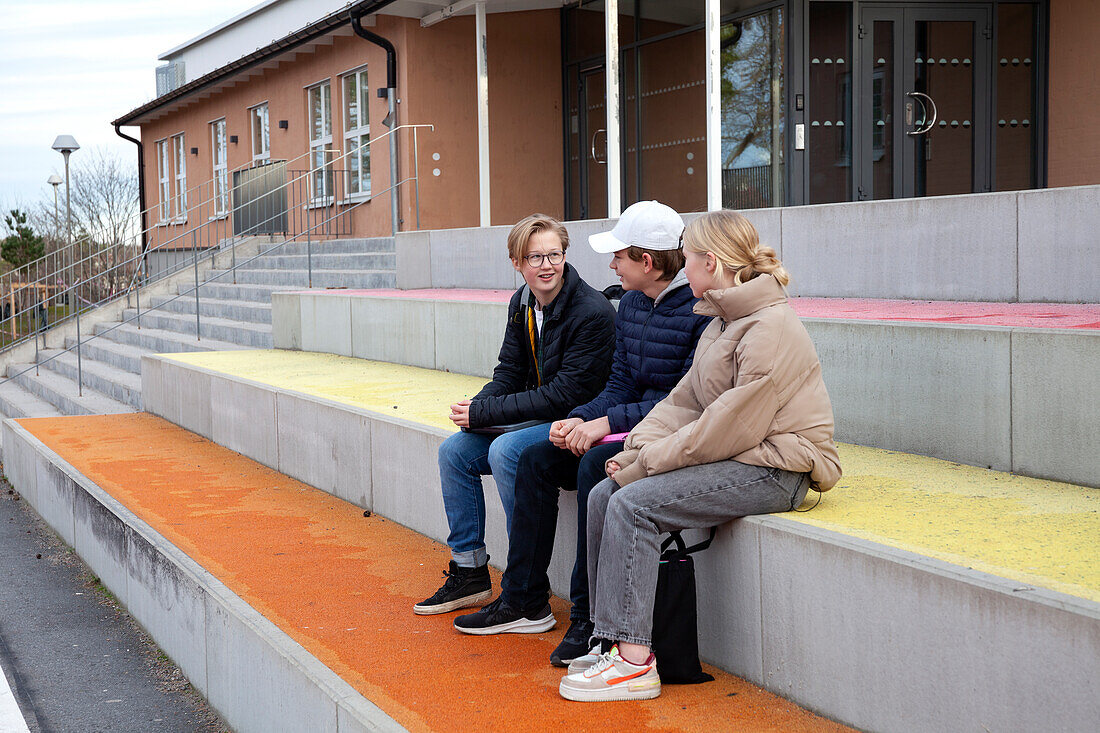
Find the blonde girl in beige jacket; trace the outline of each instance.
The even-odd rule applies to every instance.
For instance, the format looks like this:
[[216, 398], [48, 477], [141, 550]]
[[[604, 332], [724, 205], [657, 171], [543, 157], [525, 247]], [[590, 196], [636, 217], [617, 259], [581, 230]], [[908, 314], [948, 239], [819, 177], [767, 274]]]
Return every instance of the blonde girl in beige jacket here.
[[836, 484], [841, 472], [833, 434], [833, 416], [813, 342], [786, 299], [787, 273], [771, 248], [761, 245], [754, 226], [732, 210], [707, 213], [689, 224], [684, 232], [685, 272], [695, 295], [701, 299], [694, 311], [714, 318], [699, 340], [691, 370], [627, 437], [623, 451], [607, 462], [608, 479], [593, 487], [588, 506], [589, 573], [596, 638], [615, 643], [610, 652], [579, 657], [559, 684], [562, 696], [572, 700], [593, 701], [653, 698], [660, 694], [660, 682], [651, 648], [653, 608], [662, 532], [712, 526], [746, 515], [788, 511], [799, 506], [810, 488], [823, 492]]

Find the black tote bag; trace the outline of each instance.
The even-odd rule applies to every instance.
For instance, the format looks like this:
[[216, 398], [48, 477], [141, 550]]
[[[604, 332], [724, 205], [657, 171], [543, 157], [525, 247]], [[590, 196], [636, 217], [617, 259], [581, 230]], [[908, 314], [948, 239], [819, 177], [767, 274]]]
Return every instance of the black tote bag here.
[[691, 555], [710, 546], [717, 530], [713, 527], [707, 540], [687, 548], [680, 532], [675, 531], [662, 543], [653, 618], [653, 650], [656, 656], [658, 670], [662, 683], [683, 684], [695, 684], [714, 680], [712, 676], [702, 670], [698, 652], [697, 605], [694, 565]]

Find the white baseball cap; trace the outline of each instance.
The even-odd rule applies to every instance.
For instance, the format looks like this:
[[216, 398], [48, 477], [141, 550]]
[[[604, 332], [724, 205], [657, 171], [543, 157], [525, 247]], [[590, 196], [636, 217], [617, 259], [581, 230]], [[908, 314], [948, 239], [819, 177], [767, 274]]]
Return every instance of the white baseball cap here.
[[613, 253], [631, 246], [652, 250], [662, 251], [679, 249], [680, 238], [685, 226], [681, 216], [670, 207], [655, 201], [640, 201], [628, 207], [622, 214], [614, 228], [609, 232], [597, 233], [589, 237], [589, 244], [597, 253]]

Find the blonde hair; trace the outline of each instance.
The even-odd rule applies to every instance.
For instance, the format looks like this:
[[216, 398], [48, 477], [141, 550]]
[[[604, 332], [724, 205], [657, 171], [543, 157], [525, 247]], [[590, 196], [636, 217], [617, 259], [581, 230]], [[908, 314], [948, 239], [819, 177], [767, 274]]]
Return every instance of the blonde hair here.
[[727, 269], [734, 272], [733, 279], [735, 285], [740, 285], [762, 274], [772, 274], [785, 287], [791, 279], [772, 247], [760, 244], [757, 229], [743, 216], [731, 210], [720, 210], [704, 214], [689, 223], [684, 232], [683, 246], [685, 250], [697, 253], [712, 253], [716, 260], [716, 277], [721, 277]]
[[513, 226], [508, 236], [507, 245], [510, 258], [515, 261], [519, 261], [526, 255], [529, 242], [532, 236], [543, 231], [549, 231], [558, 235], [563, 253], [569, 247], [569, 235], [564, 225], [559, 221], [547, 215], [536, 213], [526, 217]]

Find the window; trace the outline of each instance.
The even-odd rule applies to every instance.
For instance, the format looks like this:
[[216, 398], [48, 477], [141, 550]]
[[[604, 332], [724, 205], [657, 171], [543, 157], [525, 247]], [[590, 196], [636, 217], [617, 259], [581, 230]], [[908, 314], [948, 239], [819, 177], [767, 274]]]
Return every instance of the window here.
[[267, 161], [270, 157], [269, 117], [268, 112], [268, 105], [264, 103], [250, 109], [253, 161]]
[[369, 144], [370, 130], [368, 107], [369, 98], [367, 70], [365, 67], [343, 77], [344, 99], [344, 124], [348, 174], [347, 191], [350, 196], [369, 196], [371, 189], [370, 156]]
[[333, 196], [332, 163], [331, 87], [327, 80], [307, 89], [308, 113], [308, 124], [310, 144], [310, 171], [309, 175], [311, 196], [315, 202], [324, 202]]
[[215, 216], [224, 216], [228, 211], [227, 166], [226, 120], [222, 119], [211, 123], [212, 155], [214, 205]]
[[164, 223], [171, 219], [170, 186], [170, 177], [168, 143], [166, 139], [155, 142], [158, 176], [159, 204], [159, 222]]
[[187, 201], [186, 166], [186, 151], [183, 134], [171, 137], [173, 160], [175, 167], [175, 181], [173, 215], [176, 220], [186, 220]]

